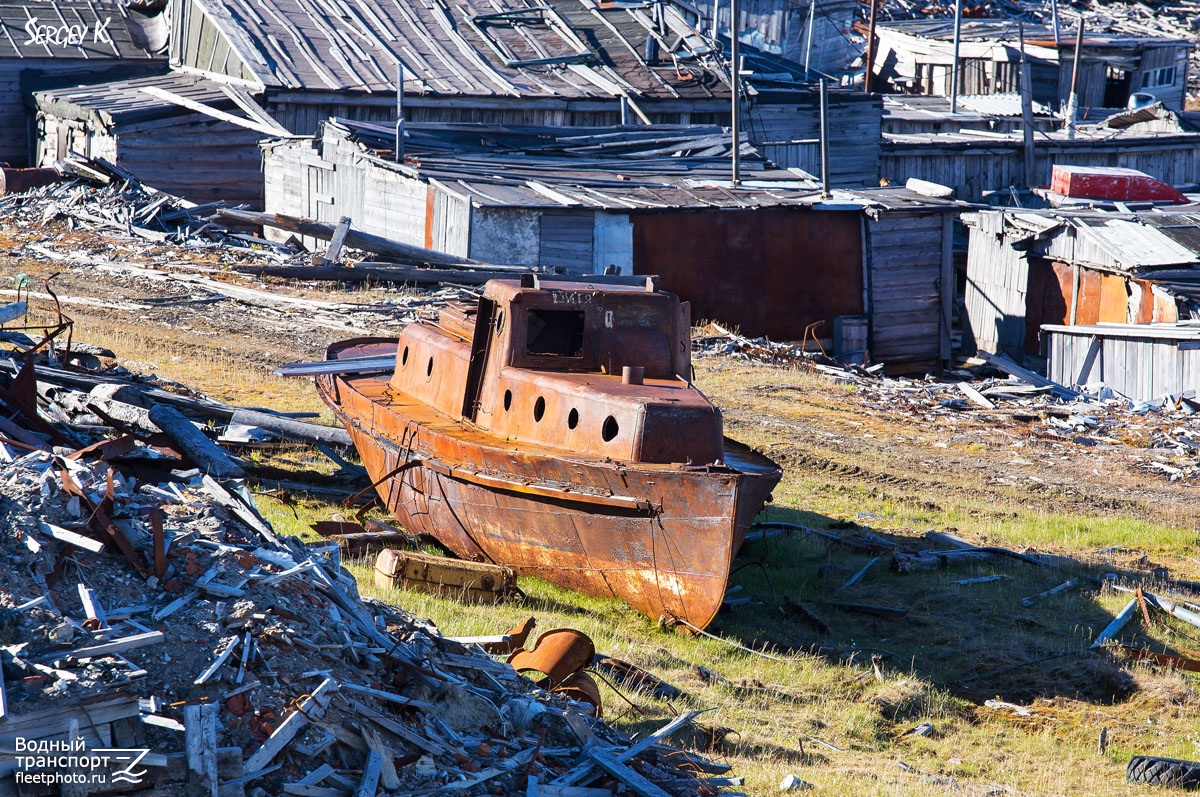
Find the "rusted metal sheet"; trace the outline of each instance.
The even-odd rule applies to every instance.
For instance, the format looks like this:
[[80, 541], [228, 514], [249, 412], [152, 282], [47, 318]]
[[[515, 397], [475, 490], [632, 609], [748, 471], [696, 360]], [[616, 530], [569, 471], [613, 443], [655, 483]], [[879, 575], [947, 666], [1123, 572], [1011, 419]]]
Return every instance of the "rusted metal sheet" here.
[[32, 168], [0, 168], [0, 195], [14, 193], [20, 193], [56, 183], [63, 179], [62, 175], [54, 168], [47, 168], [36, 167]]
[[815, 330], [820, 337], [830, 337], [835, 316], [863, 314], [863, 267], [861, 213], [857, 211], [814, 211], [809, 209], [761, 208], [753, 210], [708, 210], [689, 212], [640, 213], [630, 217], [633, 222], [633, 265], [635, 273], [660, 275], [664, 286], [687, 298], [692, 306], [692, 317], [736, 325], [745, 336], [767, 335], [776, 340], [800, 340], [813, 322], [827, 322]]
[[[1049, 262], [1033, 261], [1030, 265], [1029, 285], [1026, 300], [1026, 326], [1025, 351], [1036, 355], [1040, 350], [1040, 330], [1043, 325], [1093, 325], [1103, 323], [1126, 324], [1145, 324], [1177, 321], [1177, 309], [1170, 299], [1155, 293], [1152, 282], [1053, 261]], [[1130, 297], [1136, 293], [1136, 302], [1131, 302]], [[1079, 294], [1075, 296], [1076, 280]]]
[[[394, 374], [330, 374], [317, 377], [318, 390], [350, 433], [385, 505], [411, 533], [431, 535], [460, 557], [503, 564], [567, 588], [621, 599], [653, 618], [676, 617], [703, 628], [720, 608], [733, 558], [749, 526], [782, 474], [777, 464], [722, 436], [721, 412], [677, 373], [687, 373], [689, 342], [678, 299], [661, 291], [548, 282], [549, 288], [525, 287], [514, 281], [492, 281], [484, 291], [469, 338], [463, 314], [452, 311], [445, 327], [412, 324], [401, 339], [363, 339], [334, 344], [330, 359], [397, 352]], [[642, 384], [622, 383], [624, 366], [644, 369]]]

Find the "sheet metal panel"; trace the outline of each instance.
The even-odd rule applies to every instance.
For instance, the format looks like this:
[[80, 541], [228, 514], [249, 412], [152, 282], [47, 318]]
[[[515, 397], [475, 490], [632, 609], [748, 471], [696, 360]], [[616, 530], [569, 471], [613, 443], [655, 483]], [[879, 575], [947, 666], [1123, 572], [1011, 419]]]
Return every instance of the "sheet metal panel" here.
[[692, 317], [697, 321], [711, 319], [734, 325], [747, 336], [767, 335], [776, 340], [801, 340], [809, 323], [825, 322], [815, 330], [822, 337], [831, 335], [834, 316], [864, 314], [861, 214], [855, 211], [816, 212], [775, 208], [750, 211], [716, 210], [641, 213], [633, 216], [633, 268], [635, 274], [659, 274], [664, 289], [673, 291], [692, 303]]

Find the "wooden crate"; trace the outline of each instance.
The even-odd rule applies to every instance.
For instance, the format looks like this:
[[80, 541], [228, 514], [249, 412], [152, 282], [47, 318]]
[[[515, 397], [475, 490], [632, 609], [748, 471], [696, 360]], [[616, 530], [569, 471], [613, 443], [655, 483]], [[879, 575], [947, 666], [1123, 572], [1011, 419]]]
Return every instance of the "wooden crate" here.
[[474, 562], [394, 549], [384, 549], [377, 558], [375, 568], [375, 582], [378, 587], [406, 588], [453, 597], [469, 602], [496, 602], [517, 592], [515, 571], [511, 568], [485, 563]]

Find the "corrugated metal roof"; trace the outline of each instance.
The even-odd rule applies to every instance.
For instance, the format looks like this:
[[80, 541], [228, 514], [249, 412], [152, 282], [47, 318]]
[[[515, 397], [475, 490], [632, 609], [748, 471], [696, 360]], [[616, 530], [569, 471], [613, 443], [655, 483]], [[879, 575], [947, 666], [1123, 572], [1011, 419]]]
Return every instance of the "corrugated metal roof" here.
[[1126, 219], [1105, 219], [1088, 217], [1074, 220], [1081, 233], [1087, 235], [1112, 254], [1117, 261], [1130, 269], [1185, 265], [1195, 263], [1200, 259], [1196, 252], [1176, 242], [1153, 226]]
[[[427, 0], [413, 3], [390, 0], [359, 0], [351, 5], [334, 0], [189, 0], [203, 6], [221, 8], [209, 18], [220, 27], [239, 25], [238, 41], [248, 41], [262, 57], [255, 70], [271, 64], [272, 76], [259, 75], [260, 81], [293, 89], [394, 93], [397, 64], [404, 63], [406, 91], [442, 95], [572, 98], [615, 96], [706, 99], [729, 96], [723, 59], [713, 56], [711, 44], [671, 6], [664, 6], [665, 27], [659, 28], [648, 7], [633, 4], [604, 7], [590, 0], [553, 0], [547, 4], [526, 0], [482, 3], [475, 0]], [[643, 57], [649, 38], [662, 56], [649, 64]]]
[[[602, 208], [620, 210], [711, 207], [744, 208], [801, 205], [824, 209], [869, 208], [958, 210], [961, 203], [932, 199], [902, 188], [834, 192], [830, 198], [821, 198], [819, 180], [797, 169], [779, 169], [763, 161], [749, 147], [743, 147], [742, 185], [731, 186], [728, 153], [732, 141], [727, 130], [714, 126], [571, 129], [565, 136], [562, 128], [493, 128], [469, 125], [411, 125], [408, 129], [405, 164], [391, 162], [392, 132], [386, 128], [344, 120], [327, 123], [317, 141], [326, 136], [345, 137], [357, 142], [379, 167], [397, 170], [470, 198], [476, 205], [521, 208]], [[305, 146], [285, 143], [267, 146]]]
[[129, 15], [121, 2], [104, 3], [87, 0], [0, 0], [0, 58], [33, 58], [98, 60], [117, 59], [149, 60], [155, 57], [136, 44], [128, 23]]
[[[989, 95], [963, 95], [958, 98], [958, 105], [969, 111], [991, 116], [1018, 117], [1022, 115], [1021, 96], [1017, 93], [1000, 93]], [[1032, 102], [1034, 115], [1052, 116], [1053, 112], [1050, 107], [1038, 102]]]

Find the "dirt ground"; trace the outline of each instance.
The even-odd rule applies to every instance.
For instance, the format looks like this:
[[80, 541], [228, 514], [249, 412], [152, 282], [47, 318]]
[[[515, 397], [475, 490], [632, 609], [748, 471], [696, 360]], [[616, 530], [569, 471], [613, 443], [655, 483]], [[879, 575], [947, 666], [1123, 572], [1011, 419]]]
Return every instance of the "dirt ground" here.
[[[1176, 422], [1163, 414], [1110, 416], [1084, 437], [1048, 427], [1045, 401], [1005, 401], [995, 411], [950, 409], [925, 393], [919, 380], [856, 387], [783, 369], [712, 357], [696, 359], [698, 381], [723, 405], [728, 434], [761, 441], [788, 472], [802, 472], [808, 488], [895, 506], [897, 520], [934, 521], [984, 505], [982, 530], [1028, 514], [1076, 514], [1100, 518], [1118, 515], [1196, 535], [1200, 514], [1190, 480], [1147, 469], [1154, 460], [1185, 469], [1197, 461], [1170, 450], [1149, 447], [1160, 430]], [[266, 282], [228, 273], [204, 273], [205, 279], [318, 303], [318, 310], [222, 297], [212, 287], [187, 281], [201, 269], [218, 269], [227, 255], [67, 228], [60, 222], [17, 230], [0, 222], [0, 287], [22, 274], [29, 276], [34, 319], [49, 324], [55, 316], [43, 281], [52, 274], [51, 288], [75, 322], [73, 339], [111, 347], [125, 366], [179, 380], [218, 399], [300, 411], [322, 409], [306, 380], [277, 380], [268, 373], [285, 362], [321, 358], [328, 343], [353, 335], [394, 334], [403, 322], [429, 309], [418, 293], [382, 288], [342, 290], [318, 283]], [[0, 291], [7, 301], [14, 290]]]

